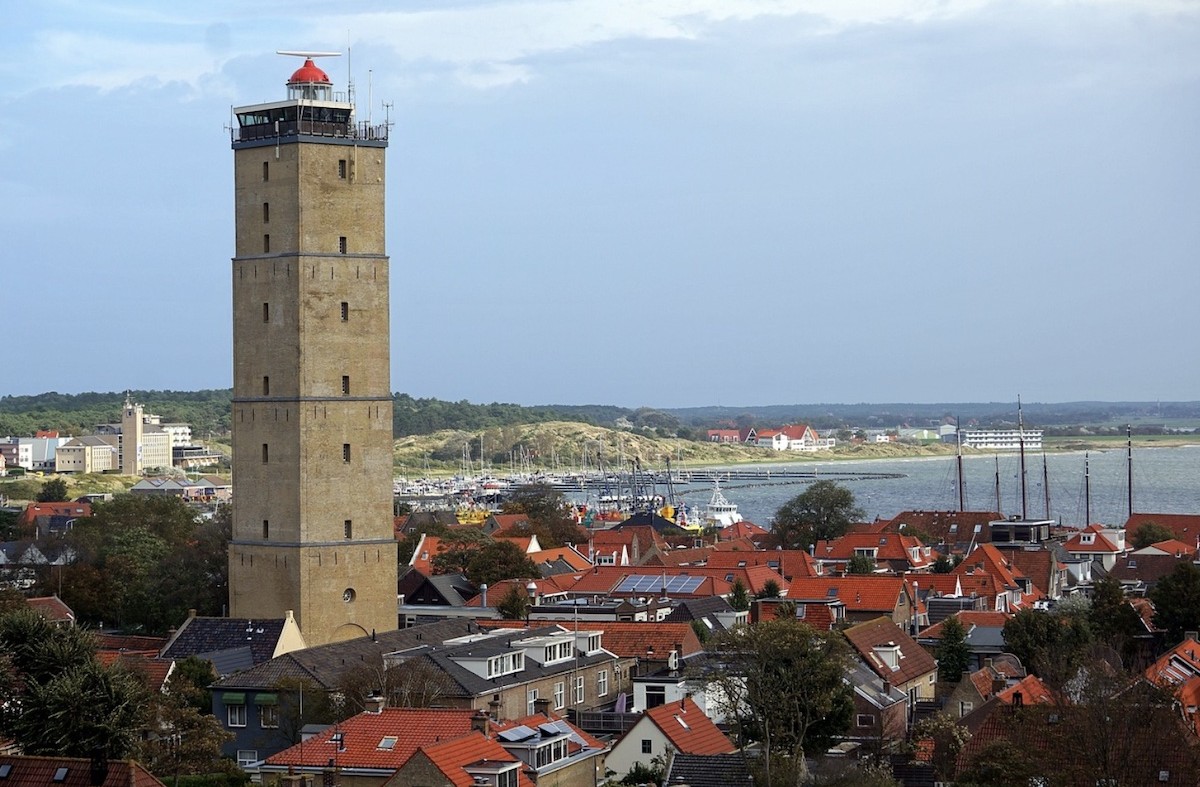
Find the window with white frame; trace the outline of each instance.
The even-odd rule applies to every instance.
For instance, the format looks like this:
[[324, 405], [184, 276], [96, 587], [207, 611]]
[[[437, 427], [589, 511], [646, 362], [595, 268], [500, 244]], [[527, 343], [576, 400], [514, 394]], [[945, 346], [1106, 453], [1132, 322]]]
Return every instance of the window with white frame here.
[[565, 684], [562, 680], [554, 684], [554, 709], [562, 709], [565, 704]]
[[279, 728], [279, 722], [278, 706], [273, 704], [263, 704], [259, 706], [259, 717], [260, 727], [265, 728]]
[[584, 676], [579, 676], [575, 678], [574, 704], [580, 704], [584, 702], [585, 690], [585, 680]]
[[502, 771], [497, 774], [497, 787], [517, 787], [518, 781], [518, 777], [519, 767], [515, 767]]
[[608, 692], [608, 670], [600, 670], [597, 675], [597, 696], [602, 697], [606, 696]]
[[527, 691], [527, 715], [533, 715], [535, 712], [535, 703], [539, 696], [538, 689], [534, 688]]
[[229, 727], [246, 727], [246, 708], [244, 704], [231, 704], [226, 706], [227, 712], [227, 721]]
[[258, 761], [257, 750], [237, 750], [237, 764], [241, 767], [246, 768]]

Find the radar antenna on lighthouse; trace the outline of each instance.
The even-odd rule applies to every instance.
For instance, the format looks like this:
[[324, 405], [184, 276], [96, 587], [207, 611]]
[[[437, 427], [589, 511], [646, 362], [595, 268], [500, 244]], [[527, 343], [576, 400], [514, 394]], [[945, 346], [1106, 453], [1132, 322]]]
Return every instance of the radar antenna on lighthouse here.
[[276, 54], [287, 56], [292, 56], [308, 58], [327, 57], [334, 57], [341, 56], [341, 52], [305, 51], [295, 50], [277, 50]]

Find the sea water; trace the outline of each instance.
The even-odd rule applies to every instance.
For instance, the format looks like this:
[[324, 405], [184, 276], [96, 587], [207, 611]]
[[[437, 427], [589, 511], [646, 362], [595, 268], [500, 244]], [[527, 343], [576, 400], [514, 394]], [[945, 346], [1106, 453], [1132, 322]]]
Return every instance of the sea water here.
[[[1089, 496], [1091, 523], [1123, 524], [1128, 516], [1129, 467], [1133, 478], [1133, 511], [1140, 513], [1200, 513], [1200, 445], [1168, 448], [1133, 448], [1131, 464], [1124, 447], [1086, 453], [1090, 495], [1085, 495], [1085, 452], [1026, 454], [1024, 508], [1028, 518], [1052, 518], [1066, 525], [1084, 526]], [[889, 519], [906, 510], [958, 510], [957, 457], [947, 457], [781, 464], [771, 467], [810, 470], [825, 474], [850, 488], [867, 520]], [[999, 511], [1006, 516], [1022, 513], [1020, 459], [1015, 453], [975, 455], [963, 457], [965, 510]], [[768, 528], [778, 507], [805, 489], [804, 484], [755, 481], [721, 483], [721, 491], [745, 519]], [[676, 490], [688, 505], [702, 508], [711, 495], [712, 486], [695, 481]], [[898, 473], [903, 477], [859, 479], [840, 475], [847, 472]], [[1049, 488], [1049, 513], [1045, 507]], [[997, 504], [997, 473], [1000, 492]]]

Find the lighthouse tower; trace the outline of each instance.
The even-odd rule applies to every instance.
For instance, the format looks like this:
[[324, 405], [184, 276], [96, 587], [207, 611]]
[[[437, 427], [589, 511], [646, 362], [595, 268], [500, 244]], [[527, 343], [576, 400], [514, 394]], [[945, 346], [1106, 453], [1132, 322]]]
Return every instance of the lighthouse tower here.
[[237, 108], [233, 137], [237, 252], [232, 261], [233, 323], [233, 531], [229, 549], [230, 615], [243, 618], [281, 618], [292, 610], [309, 646], [397, 628], [397, 554], [392, 521], [392, 406], [389, 361], [389, 263], [384, 244], [384, 185], [387, 127], [357, 122], [348, 95], [335, 93], [330, 78], [312, 59], [324, 53], [280, 53], [304, 56], [303, 64], [287, 82], [287, 99]]

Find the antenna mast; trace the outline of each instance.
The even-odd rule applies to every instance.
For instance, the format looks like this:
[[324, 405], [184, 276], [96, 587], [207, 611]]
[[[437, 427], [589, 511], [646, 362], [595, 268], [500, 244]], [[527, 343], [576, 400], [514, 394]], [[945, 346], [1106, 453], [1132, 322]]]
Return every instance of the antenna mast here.
[[959, 513], [965, 512], [965, 496], [963, 466], [962, 445], [961, 422], [959, 418], [956, 418], [957, 458], [957, 475], [959, 506]]

